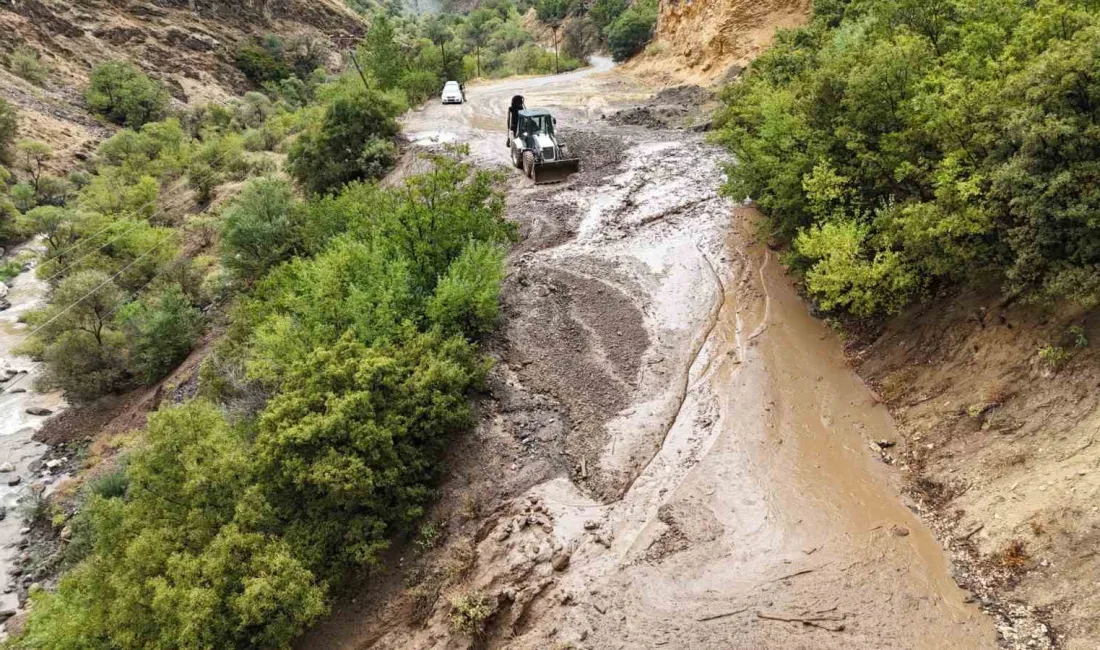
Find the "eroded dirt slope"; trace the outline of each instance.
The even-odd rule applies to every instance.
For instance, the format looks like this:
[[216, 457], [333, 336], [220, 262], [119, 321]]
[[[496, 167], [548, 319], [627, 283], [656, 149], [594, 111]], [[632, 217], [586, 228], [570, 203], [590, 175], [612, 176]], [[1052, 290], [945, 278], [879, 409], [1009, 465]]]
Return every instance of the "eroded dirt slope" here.
[[[1066, 648], [1096, 648], [1099, 637], [1100, 511], [1100, 446], [1096, 440], [1100, 426], [1096, 341], [1100, 339], [1100, 325], [1095, 314], [1051, 314], [1029, 306], [1005, 306], [992, 289], [985, 293], [965, 292], [895, 318], [869, 347], [857, 348], [861, 372], [877, 385], [899, 420], [907, 446], [897, 454], [900, 465], [910, 472], [915, 494], [936, 518], [943, 535], [951, 540], [963, 580], [1009, 616], [1045, 620], [1053, 625], [1056, 641]], [[1069, 358], [1057, 364], [1046, 362], [1040, 350], [1060, 347]], [[1002, 634], [1017, 640], [1018, 631], [1005, 629]], [[1026, 634], [1018, 642], [1032, 641]]]
[[337, 44], [346, 45], [349, 37], [362, 33], [363, 21], [340, 0], [1, 0], [0, 11], [0, 59], [20, 47], [30, 47], [38, 51], [50, 72], [48, 82], [38, 88], [0, 67], [0, 96], [18, 105], [22, 112], [21, 136], [51, 143], [59, 153], [55, 164], [61, 170], [90, 155], [98, 143], [113, 131], [85, 111], [81, 95], [91, 68], [99, 62], [127, 59], [164, 83], [177, 101], [184, 103], [222, 101], [240, 94], [248, 86], [233, 62], [237, 45], [270, 32], [286, 37], [306, 33], [322, 36]]
[[651, 83], [658, 82], [665, 84], [691, 83], [705, 85], [734, 77], [772, 42], [776, 29], [797, 27], [808, 20], [812, 2], [808, 0], [660, 0], [658, 24], [654, 40], [644, 53], [631, 61], [626, 69]]

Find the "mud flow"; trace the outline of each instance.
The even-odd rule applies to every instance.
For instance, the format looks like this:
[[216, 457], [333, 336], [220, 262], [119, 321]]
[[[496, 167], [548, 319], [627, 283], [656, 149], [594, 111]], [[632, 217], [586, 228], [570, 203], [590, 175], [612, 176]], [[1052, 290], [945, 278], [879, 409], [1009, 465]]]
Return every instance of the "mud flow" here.
[[[468, 142], [479, 165], [505, 165], [504, 112], [512, 94], [525, 94], [528, 105], [553, 109], [563, 138], [582, 159], [582, 173], [565, 184], [535, 187], [515, 169], [509, 180], [509, 213], [524, 234], [510, 261], [501, 334], [490, 347], [500, 360], [494, 374], [494, 397], [475, 444], [501, 446], [496, 467], [456, 466], [463, 486], [484, 486], [505, 499], [476, 524], [474, 569], [448, 589], [490, 593], [497, 611], [480, 646], [519, 648], [994, 648], [992, 626], [951, 579], [942, 546], [904, 503], [888, 470], [868, 449], [869, 441], [894, 438], [892, 420], [845, 363], [839, 339], [810, 315], [775, 259], [753, 236], [756, 214], [718, 195], [725, 155], [693, 132], [651, 130], [604, 120], [605, 114], [648, 94], [601, 63], [572, 75], [469, 87], [470, 103], [455, 107], [429, 106], [406, 121], [415, 142]], [[470, 641], [447, 632], [449, 607], [444, 589], [429, 615], [413, 622], [394, 615], [404, 595], [390, 595], [386, 619], [340, 617], [310, 638], [329, 647], [416, 648], [466, 647]]]

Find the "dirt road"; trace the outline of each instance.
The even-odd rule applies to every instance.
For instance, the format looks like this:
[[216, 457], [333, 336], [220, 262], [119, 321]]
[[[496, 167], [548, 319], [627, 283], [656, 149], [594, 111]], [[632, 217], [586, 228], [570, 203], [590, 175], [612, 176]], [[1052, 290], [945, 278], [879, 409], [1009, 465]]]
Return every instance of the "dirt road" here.
[[[534, 188], [513, 169], [508, 209], [524, 235], [510, 262], [502, 333], [491, 349], [499, 361], [480, 429], [458, 454], [437, 518], [450, 533], [444, 545], [417, 562], [444, 567], [435, 583], [422, 577], [431, 570], [407, 571], [404, 588], [380, 589], [317, 630], [301, 647], [444, 648], [469, 646], [470, 639], [448, 632], [448, 596], [484, 592], [494, 611], [480, 646], [520, 648], [994, 648], [994, 627], [953, 583], [940, 545], [902, 500], [889, 469], [869, 448], [873, 441], [894, 439], [893, 422], [845, 363], [838, 337], [810, 315], [772, 255], [752, 235], [756, 215], [718, 195], [725, 155], [693, 133], [609, 126], [602, 113], [648, 94], [600, 61], [595, 70], [470, 88], [464, 107], [430, 106], [408, 118], [405, 131], [418, 143], [466, 141], [480, 164], [505, 165], [504, 111], [512, 94], [525, 94], [528, 107], [550, 107], [558, 116], [559, 130], [583, 159], [584, 171], [567, 184]], [[485, 506], [459, 517], [472, 494]], [[468, 549], [461, 570], [449, 570], [462, 547]]]

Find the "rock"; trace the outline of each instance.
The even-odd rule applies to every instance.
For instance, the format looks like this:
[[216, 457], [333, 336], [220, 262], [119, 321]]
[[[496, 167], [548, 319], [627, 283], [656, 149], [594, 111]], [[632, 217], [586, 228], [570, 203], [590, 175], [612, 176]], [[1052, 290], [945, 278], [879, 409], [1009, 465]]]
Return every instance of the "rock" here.
[[592, 520], [586, 520], [583, 525], [585, 530], [594, 530], [599, 528], [599, 522]]
[[9, 287], [4, 283], [0, 281], [0, 298], [6, 298], [9, 293]]
[[70, 526], [65, 526], [61, 531], [59, 535], [60, 539], [64, 541], [68, 541], [72, 536], [72, 530]]
[[5, 462], [2, 464], [0, 464], [0, 473], [9, 473], [15, 471], [15, 468], [13, 464], [9, 462]]
[[7, 621], [5, 628], [8, 633], [11, 637], [17, 637], [21, 635], [25, 628], [30, 613], [26, 610], [21, 610], [14, 616]]
[[26, 409], [26, 413], [30, 415], [37, 416], [47, 416], [52, 415], [53, 411], [42, 407], [31, 407]]
[[46, 462], [45, 465], [47, 469], [52, 470], [56, 469], [62, 466], [64, 461], [60, 459], [51, 459]]
[[891, 530], [893, 535], [899, 537], [904, 537], [909, 536], [910, 532], [908, 528], [900, 525], [894, 525]]
[[17, 388], [9, 391], [7, 392], [10, 394], [20, 394], [25, 393], [28, 391], [24, 388]]
[[551, 566], [556, 571], [562, 571], [569, 566], [570, 558], [570, 553], [563, 549], [553, 556], [551, 560]]
[[881, 449], [888, 449], [896, 446], [897, 443], [893, 441], [883, 439], [883, 440], [876, 441], [876, 445]]
[[11, 306], [11, 303], [5, 298], [0, 298], [0, 311], [8, 310]]
[[10, 478], [9, 477], [8, 484], [11, 488], [17, 486], [22, 482], [22, 476], [17, 475]]

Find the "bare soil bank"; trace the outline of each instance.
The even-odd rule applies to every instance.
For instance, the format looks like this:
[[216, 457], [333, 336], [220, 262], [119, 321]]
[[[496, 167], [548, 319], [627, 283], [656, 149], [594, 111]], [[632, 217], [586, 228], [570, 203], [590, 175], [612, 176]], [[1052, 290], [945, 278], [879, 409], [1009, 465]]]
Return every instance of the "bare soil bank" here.
[[[1052, 641], [1062, 648], [1095, 648], [1100, 641], [1100, 557], [1096, 556], [1100, 537], [1100, 447], [1095, 440], [1100, 433], [1098, 352], [1090, 341], [1100, 341], [1100, 320], [1095, 313], [1053, 315], [1029, 306], [1005, 306], [990, 292], [969, 291], [933, 302], [889, 322], [873, 343], [849, 346], [860, 374], [874, 384], [894, 415], [904, 438], [895, 457], [907, 474], [913, 493], [952, 549], [960, 581], [1002, 613], [1050, 623], [1050, 638], [1034, 641], [1038, 646]], [[1013, 630], [1002, 630], [1007, 640], [1027, 647], [1038, 627], [1019, 639]]]

